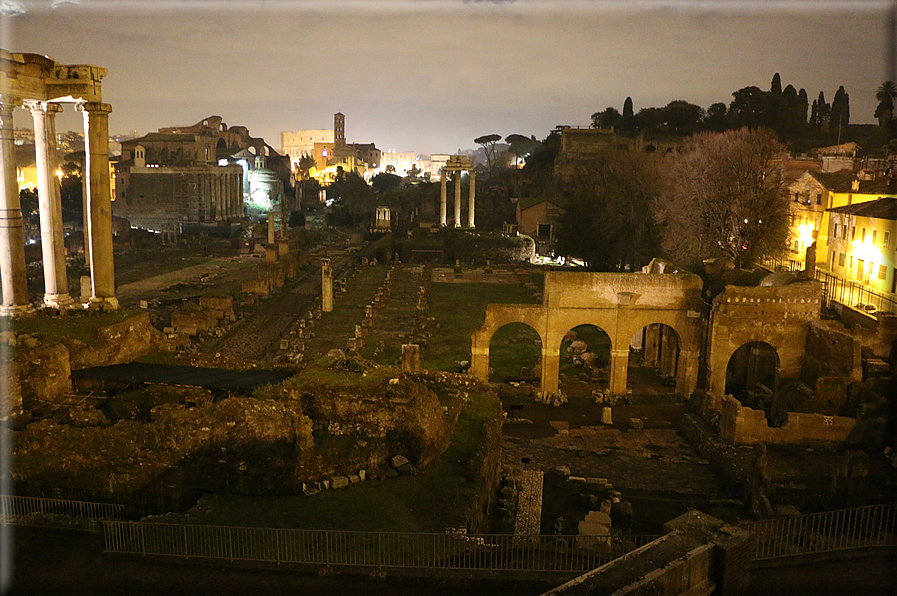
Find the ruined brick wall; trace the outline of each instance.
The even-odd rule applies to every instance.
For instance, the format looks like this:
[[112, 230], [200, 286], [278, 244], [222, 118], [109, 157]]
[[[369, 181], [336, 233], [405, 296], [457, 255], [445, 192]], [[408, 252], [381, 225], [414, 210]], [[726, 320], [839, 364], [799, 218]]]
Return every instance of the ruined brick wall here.
[[711, 334], [708, 360], [709, 370], [709, 382], [708, 393], [717, 399], [725, 393], [726, 371], [731, 356], [737, 349], [745, 344], [756, 341], [768, 344], [776, 350], [780, 376], [794, 378], [799, 376], [803, 362], [807, 338], [808, 323], [820, 320], [822, 285], [814, 280], [777, 287], [751, 287], [729, 286], [714, 300], [711, 316]]
[[765, 413], [761, 410], [756, 410], [745, 407], [736, 399], [730, 396], [724, 396], [721, 401], [721, 405], [719, 425], [721, 437], [735, 446], [759, 443], [778, 444], [792, 444], [813, 443], [842, 444], [856, 425], [856, 419], [812, 413], [788, 412], [788, 422], [781, 428], [769, 427]]
[[847, 397], [847, 388], [851, 383], [862, 380], [861, 343], [844, 331], [843, 326], [832, 321], [819, 321], [809, 323], [808, 328], [805, 356], [800, 375], [801, 380], [815, 390], [811, 400], [804, 404], [803, 410], [809, 412], [835, 413]]
[[68, 350], [64, 345], [43, 342], [35, 347], [16, 346], [13, 371], [10, 386], [12, 395], [8, 397], [16, 401], [21, 400], [22, 407], [26, 410], [33, 408], [40, 402], [47, 403], [56, 403], [72, 392], [71, 377], [71, 369]]
[[163, 333], [152, 326], [148, 313], [139, 313], [127, 319], [102, 328], [97, 331], [99, 341], [95, 347], [76, 341], [68, 341], [71, 369], [76, 370], [97, 366], [125, 363], [152, 352], [167, 351], [171, 349]]

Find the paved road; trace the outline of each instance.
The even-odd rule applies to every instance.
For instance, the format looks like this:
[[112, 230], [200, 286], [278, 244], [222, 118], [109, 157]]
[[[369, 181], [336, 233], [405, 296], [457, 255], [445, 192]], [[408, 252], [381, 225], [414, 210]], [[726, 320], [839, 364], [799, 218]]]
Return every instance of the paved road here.
[[[304, 276], [298, 283], [291, 281], [286, 292], [282, 290], [275, 293], [268, 299], [246, 311], [248, 316], [229, 329], [223, 337], [205, 342], [199, 349], [205, 353], [216, 353], [245, 360], [263, 360], [276, 354], [281, 339], [285, 338], [297, 321], [306, 316], [321, 293], [321, 278], [319, 273], [313, 271]], [[335, 280], [343, 272], [350, 262], [350, 258], [345, 252], [331, 255]], [[318, 263], [317, 258], [312, 255], [312, 263]]]

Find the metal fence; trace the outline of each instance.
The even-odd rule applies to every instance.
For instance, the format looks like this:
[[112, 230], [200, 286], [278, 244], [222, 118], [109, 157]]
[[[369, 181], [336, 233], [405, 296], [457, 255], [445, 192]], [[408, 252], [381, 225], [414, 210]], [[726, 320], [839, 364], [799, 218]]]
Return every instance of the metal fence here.
[[[823, 283], [823, 302], [827, 307], [832, 300], [839, 303], [874, 316], [875, 312], [886, 312], [897, 313], [897, 299], [892, 295], [885, 294], [856, 281], [839, 277], [816, 267], [814, 271], [815, 279]], [[804, 262], [783, 258], [776, 258], [764, 261], [763, 266], [771, 271], [788, 271], [797, 272], [804, 270]]]
[[581, 573], [595, 568], [656, 539], [657, 535], [604, 536], [594, 537], [572, 536], [536, 536], [394, 533], [235, 527], [127, 522], [104, 522], [106, 552], [132, 554], [282, 563], [315, 564], [327, 567], [336, 566], [448, 570], [516, 571]]
[[897, 545], [897, 504], [877, 505], [754, 522], [746, 525], [757, 538], [757, 543], [754, 560], [763, 560], [792, 556], [861, 548]]
[[897, 301], [893, 297], [871, 289], [857, 282], [838, 277], [817, 269], [815, 275], [816, 279], [823, 283], [823, 301], [827, 306], [832, 300], [872, 315], [878, 312], [886, 312], [897, 313]]
[[15, 525], [36, 525], [68, 528], [99, 532], [103, 521], [120, 519], [124, 507], [120, 505], [79, 501], [8, 495], [0, 495], [0, 523]]

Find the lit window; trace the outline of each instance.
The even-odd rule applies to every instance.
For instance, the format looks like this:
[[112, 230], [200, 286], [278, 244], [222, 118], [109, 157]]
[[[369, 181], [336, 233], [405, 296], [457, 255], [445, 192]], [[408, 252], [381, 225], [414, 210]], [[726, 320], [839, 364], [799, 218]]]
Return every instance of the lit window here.
[[861, 243], [865, 243], [866, 235], [866, 228], [862, 228], [861, 235]]
[[874, 245], [876, 244], [877, 236], [877, 230], [873, 229], [872, 234], [872, 244]]
[[816, 198], [816, 203], [817, 205], [821, 205], [822, 203], [822, 195], [821, 193], [817, 193]]
[[846, 258], [846, 253], [840, 253], [839, 256], [839, 263], [838, 263], [840, 267], [844, 267], [845, 266]]
[[854, 225], [851, 229], [851, 241], [855, 240], [856, 238], [856, 228]]
[[838, 225], [836, 222], [833, 227], [833, 232], [832, 236], [835, 238], [839, 237], [838, 236]]
[[885, 230], [883, 238], [883, 246], [884, 250], [889, 248], [889, 232]]
[[887, 271], [887, 267], [883, 264], [879, 266], [878, 275], [878, 279], [882, 280], [886, 279]]

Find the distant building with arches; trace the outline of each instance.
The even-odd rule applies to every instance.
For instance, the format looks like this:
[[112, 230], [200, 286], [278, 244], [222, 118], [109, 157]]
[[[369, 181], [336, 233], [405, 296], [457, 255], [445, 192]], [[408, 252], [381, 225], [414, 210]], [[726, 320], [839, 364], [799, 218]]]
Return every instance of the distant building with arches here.
[[289, 160], [280, 155], [262, 139], [251, 136], [245, 126], [226, 126], [221, 116], [210, 116], [190, 126], [161, 128], [156, 132], [122, 142], [122, 154], [115, 171], [116, 196], [113, 205], [113, 213], [130, 221], [131, 225], [157, 231], [181, 230], [185, 225], [221, 225], [245, 216], [245, 203], [250, 202], [250, 179], [254, 170], [263, 167], [265, 180], [281, 181], [279, 195], [290, 180]]

